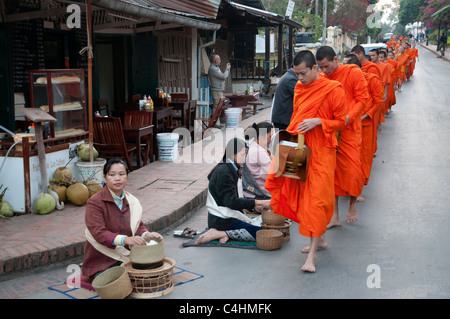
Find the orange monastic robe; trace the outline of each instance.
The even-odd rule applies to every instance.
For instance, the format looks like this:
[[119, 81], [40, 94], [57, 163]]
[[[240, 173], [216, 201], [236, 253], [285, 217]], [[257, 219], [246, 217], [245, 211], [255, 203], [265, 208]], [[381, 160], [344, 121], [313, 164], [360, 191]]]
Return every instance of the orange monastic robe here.
[[377, 136], [376, 118], [380, 104], [383, 103], [382, 94], [382, 85], [377, 75], [365, 72], [364, 74], [367, 84], [369, 98], [365, 107], [362, 113], [369, 116], [362, 121], [362, 136], [361, 159], [361, 163], [365, 179], [364, 184], [367, 185], [369, 180], [374, 154], [376, 150]]
[[325, 78], [321, 78], [308, 85], [304, 85], [298, 82], [294, 92], [294, 108], [290, 124], [286, 130], [293, 135], [300, 134], [297, 130], [298, 126], [303, 120], [311, 118], [320, 118], [322, 123], [304, 134], [306, 144], [311, 150], [311, 154], [306, 181], [282, 176], [275, 177], [275, 160], [273, 160], [266, 180], [265, 187], [271, 194], [271, 205], [274, 212], [299, 223], [300, 234], [307, 237], [318, 237], [325, 233], [334, 210], [334, 174], [336, 162], [336, 155], [337, 139], [334, 131], [344, 128], [347, 109], [345, 102], [345, 94], [341, 84], [335, 81], [331, 81]]
[[415, 65], [416, 57], [418, 57], [418, 53], [417, 49], [414, 49], [410, 48], [406, 50], [405, 53], [409, 55], [410, 59], [410, 62], [407, 74], [407, 78], [411, 77], [415, 68]]
[[400, 67], [400, 75], [401, 83], [403, 83], [406, 78], [407, 70], [408, 65], [409, 67], [409, 55], [405, 53], [402, 54], [397, 56], [397, 62], [399, 63]]
[[[380, 71], [381, 76], [380, 79], [382, 84], [383, 90], [383, 99], [386, 94], [386, 91], [390, 90], [389, 89], [389, 85], [391, 81], [391, 75], [387, 65], [383, 62], [379, 61], [376, 64]], [[379, 118], [378, 122], [380, 123], [384, 123], [385, 122], [385, 118], [386, 108], [384, 103], [383, 103], [380, 110], [379, 114]], [[387, 102], [387, 97], [386, 100]]]
[[385, 62], [384, 63], [387, 67], [389, 71], [390, 77], [390, 81], [388, 85], [388, 93], [387, 98], [385, 102], [385, 113], [389, 110], [390, 110], [392, 105], [396, 102], [394, 85], [395, 83], [395, 76], [396, 78], [394, 66], [389, 63]]
[[[368, 60], [366, 62], [362, 63], [362, 71], [367, 73], [371, 73], [376, 75], [381, 79], [382, 77], [380, 69], [378, 68], [376, 64]], [[381, 113], [381, 109], [380, 108], [377, 112], [376, 126], [378, 125], [380, 116], [379, 113], [380, 111]], [[384, 90], [383, 88], [383, 92], [384, 94]], [[382, 106], [380, 105], [379, 105], [380, 107]]]
[[391, 59], [387, 59], [386, 63], [391, 65], [392, 66], [391, 75], [391, 79], [392, 93], [390, 90], [390, 95], [388, 96], [389, 102], [390, 108], [391, 106], [396, 104], [395, 85], [398, 84], [400, 76], [399, 73], [400, 66], [398, 62]]
[[360, 157], [362, 138], [362, 133], [361, 114], [366, 104], [369, 97], [366, 82], [362, 71], [357, 65], [351, 64], [346, 65], [341, 65], [329, 76], [323, 75], [328, 78], [340, 82], [343, 86], [345, 91], [349, 120], [345, 128], [340, 131], [340, 141], [336, 158], [335, 193], [338, 196], [360, 196], [364, 183], [364, 176], [361, 165], [361, 157]]

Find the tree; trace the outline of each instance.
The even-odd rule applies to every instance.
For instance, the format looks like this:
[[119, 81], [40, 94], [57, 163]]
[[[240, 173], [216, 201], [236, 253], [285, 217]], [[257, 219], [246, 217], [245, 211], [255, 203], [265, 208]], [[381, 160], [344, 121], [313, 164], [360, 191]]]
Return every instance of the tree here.
[[450, 0], [428, 0], [425, 5], [420, 8], [423, 12], [421, 21], [422, 20], [427, 28], [433, 28], [431, 29], [439, 28], [439, 26], [446, 28], [450, 23]]
[[364, 29], [368, 15], [367, 10], [369, 3], [363, 0], [340, 0], [336, 2], [336, 7], [334, 11], [328, 13], [327, 18], [327, 24], [331, 26], [340, 26], [344, 32], [353, 31], [358, 33]]
[[410, 23], [412, 23], [421, 20], [421, 10], [420, 8], [424, 6], [426, 4], [427, 0], [400, 0], [399, 15], [399, 23], [405, 26]]

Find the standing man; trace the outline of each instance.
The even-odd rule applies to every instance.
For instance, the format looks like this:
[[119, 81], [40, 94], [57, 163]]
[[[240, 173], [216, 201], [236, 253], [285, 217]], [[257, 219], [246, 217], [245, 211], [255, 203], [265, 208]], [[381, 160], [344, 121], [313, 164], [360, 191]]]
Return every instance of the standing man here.
[[349, 205], [346, 220], [350, 224], [357, 220], [356, 200], [361, 194], [365, 180], [361, 162], [362, 125], [361, 120], [362, 112], [365, 107], [369, 97], [365, 78], [360, 68], [355, 65], [344, 65], [339, 63], [335, 51], [329, 46], [322, 46], [317, 51], [316, 56], [317, 64], [326, 78], [337, 81], [343, 85], [348, 110], [345, 127], [340, 132], [340, 140], [336, 156], [336, 166], [334, 182], [335, 186], [335, 208], [333, 217], [327, 227], [340, 226], [338, 203], [339, 196], [350, 196]]
[[314, 54], [308, 50], [301, 50], [294, 58], [294, 65], [298, 65], [298, 75], [299, 81], [295, 87], [294, 98], [294, 109], [290, 124], [286, 130], [293, 136], [304, 135], [305, 144], [311, 149], [311, 153], [306, 180], [302, 180], [283, 176], [276, 177], [276, 157], [272, 161], [271, 166], [266, 180], [265, 187], [272, 195], [271, 204], [273, 211], [299, 223], [299, 231], [301, 235], [310, 238], [310, 245], [301, 251], [309, 254], [301, 270], [307, 272], [315, 272], [316, 253], [319, 248], [326, 248], [328, 245], [324, 235], [334, 210], [334, 177], [336, 162], [336, 155], [337, 139], [335, 131], [344, 128], [347, 111], [345, 100], [345, 92], [339, 82], [319, 77]]
[[276, 129], [284, 130], [288, 127], [293, 112], [293, 108], [294, 90], [296, 85], [298, 81], [298, 72], [299, 66], [294, 64], [283, 76], [282, 76], [277, 85], [273, 101], [272, 109], [271, 114], [271, 121]]
[[[222, 96], [223, 98], [223, 93], [225, 89], [225, 81], [228, 76], [230, 72], [231, 66], [228, 62], [224, 72], [222, 72], [220, 68], [221, 60], [220, 56], [217, 54], [212, 54], [210, 60], [211, 64], [208, 70], [208, 76], [210, 85], [211, 93], [213, 100], [213, 109], [212, 114], [214, 114], [216, 108], [219, 101]], [[220, 125], [220, 116], [216, 123], [218, 125]]]

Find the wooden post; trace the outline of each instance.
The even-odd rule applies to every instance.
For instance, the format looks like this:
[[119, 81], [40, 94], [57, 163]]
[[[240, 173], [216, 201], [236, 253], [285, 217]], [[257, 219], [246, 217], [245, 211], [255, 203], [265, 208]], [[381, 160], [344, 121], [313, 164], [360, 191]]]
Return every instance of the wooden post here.
[[48, 180], [47, 173], [45, 152], [43, 138], [43, 128], [41, 122], [54, 122], [57, 120], [46, 112], [38, 108], [25, 108], [22, 112], [29, 119], [34, 122], [35, 128], [36, 143], [38, 154], [39, 164], [42, 183], [42, 192], [46, 193], [48, 186]]

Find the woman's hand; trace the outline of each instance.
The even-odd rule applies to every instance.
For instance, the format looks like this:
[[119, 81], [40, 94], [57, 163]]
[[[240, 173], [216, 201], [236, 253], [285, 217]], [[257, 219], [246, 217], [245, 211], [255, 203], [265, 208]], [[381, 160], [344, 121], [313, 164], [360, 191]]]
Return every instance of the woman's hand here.
[[144, 237], [147, 241], [154, 240], [158, 241], [163, 239], [162, 235], [158, 234], [160, 233], [154, 232], [146, 232]]
[[139, 236], [132, 236], [128, 237], [128, 236], [123, 239], [123, 243], [124, 247], [126, 245], [130, 246], [137, 245], [146, 245], [147, 243], [145, 239], [143, 237]]
[[255, 200], [255, 210], [259, 212], [260, 212], [264, 209], [271, 209], [270, 200]]

